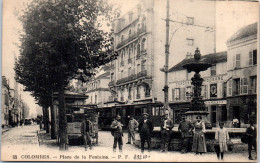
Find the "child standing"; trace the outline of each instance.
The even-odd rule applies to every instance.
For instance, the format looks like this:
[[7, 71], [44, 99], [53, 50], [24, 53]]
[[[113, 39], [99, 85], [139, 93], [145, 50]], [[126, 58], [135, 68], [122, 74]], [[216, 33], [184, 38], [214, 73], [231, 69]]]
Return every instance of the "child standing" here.
[[217, 145], [218, 145], [220, 146], [216, 148], [217, 159], [218, 158], [219, 160], [219, 154], [221, 154], [221, 158], [223, 161], [224, 157], [224, 152], [228, 150], [227, 146], [227, 142], [229, 139], [229, 135], [227, 130], [223, 127], [224, 125], [224, 123], [222, 122], [218, 125], [220, 125], [220, 128], [218, 128], [215, 134], [215, 140], [217, 141]]

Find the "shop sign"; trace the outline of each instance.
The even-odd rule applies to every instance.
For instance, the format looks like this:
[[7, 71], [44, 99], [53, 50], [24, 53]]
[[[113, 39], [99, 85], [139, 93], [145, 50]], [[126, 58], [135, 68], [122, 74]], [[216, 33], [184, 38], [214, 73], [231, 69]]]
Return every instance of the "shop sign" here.
[[225, 100], [216, 100], [212, 101], [205, 101], [204, 103], [208, 105], [214, 105], [227, 104], [227, 101]]

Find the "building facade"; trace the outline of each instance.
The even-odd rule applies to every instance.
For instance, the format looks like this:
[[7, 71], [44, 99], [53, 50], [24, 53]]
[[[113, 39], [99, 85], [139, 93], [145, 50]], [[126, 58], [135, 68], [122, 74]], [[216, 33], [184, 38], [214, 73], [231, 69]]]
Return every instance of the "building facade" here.
[[[208, 119], [212, 124], [213, 127], [217, 127], [220, 121], [227, 121], [226, 94], [227, 68], [226, 70], [227, 58], [227, 52], [218, 52], [220, 53], [215, 53], [202, 56], [202, 60], [212, 64], [212, 67], [211, 67], [205, 71], [201, 72], [201, 76], [204, 80], [201, 94], [205, 103], [208, 113], [209, 111]], [[190, 109], [193, 90], [193, 86], [191, 84], [191, 79], [195, 73], [193, 72], [188, 73], [188, 71], [182, 67], [190, 58], [193, 58], [193, 55], [188, 55], [185, 59], [173, 67], [169, 71], [169, 97], [170, 105], [172, 112], [172, 118], [175, 124], [181, 122], [181, 115]]]
[[257, 114], [257, 56], [259, 55], [257, 50], [258, 44], [257, 40], [258, 32], [258, 24], [254, 23], [244, 27], [237, 31], [227, 42], [228, 52], [227, 73], [228, 77], [227, 86], [227, 97], [228, 119], [238, 119], [240, 127], [245, 127], [249, 124], [249, 120], [252, 119], [256, 120]]
[[[160, 69], [164, 67], [165, 59], [165, 42], [166, 34], [163, 32], [166, 31], [166, 27], [164, 18], [166, 18], [166, 1], [152, 0], [144, 0], [127, 13], [119, 18], [113, 23], [114, 33], [114, 48], [118, 53], [119, 55], [117, 59], [111, 63], [113, 68], [110, 72], [110, 81], [109, 86], [112, 96], [112, 101], [118, 101], [125, 104], [119, 104], [123, 107], [126, 105], [135, 105], [149, 103], [162, 104], [164, 100], [164, 95], [162, 90], [164, 86], [164, 73]], [[215, 3], [206, 1], [177, 1], [170, 1], [170, 14], [174, 27], [170, 29], [171, 42], [170, 43], [170, 56], [169, 65], [174, 65], [174, 63], [186, 57], [186, 53], [190, 54], [192, 49], [198, 46], [203, 47], [202, 51], [209, 53], [214, 51], [214, 33], [206, 31], [210, 28], [214, 27]], [[204, 12], [198, 9], [202, 3], [206, 9]], [[203, 27], [198, 27], [197, 24], [202, 24]], [[191, 10], [188, 6], [193, 6]], [[184, 10], [183, 6], [188, 7]], [[213, 43], [210, 45], [207, 43], [209, 42]]]
[[2, 127], [9, 125], [9, 109], [11, 112], [10, 96], [10, 88], [6, 78], [3, 75], [2, 77], [2, 104], [1, 108], [2, 106], [1, 113], [1, 119]]
[[109, 101], [109, 98], [111, 98], [111, 94], [109, 90], [108, 85], [110, 81], [110, 73], [108, 72], [106, 72], [98, 76], [94, 77], [84, 86], [86, 90], [85, 89], [85, 93], [88, 97], [85, 102], [87, 104], [91, 104], [99, 106], [97, 107], [101, 107], [105, 104], [104, 103]]

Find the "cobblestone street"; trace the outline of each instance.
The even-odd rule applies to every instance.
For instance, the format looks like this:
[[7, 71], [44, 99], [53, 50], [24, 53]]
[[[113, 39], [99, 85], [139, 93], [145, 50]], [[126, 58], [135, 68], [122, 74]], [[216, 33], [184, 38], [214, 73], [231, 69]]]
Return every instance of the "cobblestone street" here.
[[[193, 153], [182, 154], [178, 151], [170, 151], [167, 153], [160, 153], [159, 150], [152, 150], [150, 153], [146, 151], [141, 155], [140, 149], [131, 144], [125, 144], [127, 141], [127, 133], [124, 134], [123, 141], [123, 153], [116, 152], [112, 153], [113, 137], [109, 131], [99, 131], [99, 144], [94, 146], [92, 150], [85, 151], [84, 146], [82, 145], [71, 145], [68, 147], [68, 151], [59, 151], [58, 145], [56, 140], [50, 140], [50, 134], [46, 134], [45, 131], [40, 131], [38, 135], [36, 131], [39, 131], [39, 125], [32, 125], [28, 126], [12, 128], [2, 134], [2, 160], [12, 159], [15, 160], [29, 161], [43, 160], [47, 161], [53, 159], [51, 160], [69, 161], [73, 160], [84, 161], [124, 161], [122, 160], [131, 161], [168, 161], [170, 160], [179, 162], [182, 161], [192, 161], [196, 162], [201, 161], [213, 162], [218, 161], [216, 157], [215, 153], [212, 152], [201, 155], [196, 155]], [[242, 162], [248, 161], [247, 156], [248, 158], [247, 151], [236, 152], [234, 151], [225, 153], [224, 161], [233, 161], [234, 159], [238, 160]], [[40, 139], [38, 142], [38, 136]]]

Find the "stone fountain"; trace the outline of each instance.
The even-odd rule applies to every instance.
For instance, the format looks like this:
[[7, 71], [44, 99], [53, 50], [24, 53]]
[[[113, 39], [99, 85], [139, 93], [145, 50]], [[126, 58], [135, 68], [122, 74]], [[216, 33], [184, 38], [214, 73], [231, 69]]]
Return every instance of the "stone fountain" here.
[[191, 101], [191, 109], [185, 113], [187, 115], [187, 119], [193, 122], [195, 122], [197, 116], [201, 116], [203, 121], [205, 122], [206, 129], [207, 128], [212, 128], [212, 126], [210, 122], [208, 120], [207, 116], [209, 113], [206, 109], [204, 102], [201, 95], [201, 89], [203, 81], [203, 77], [202, 79], [200, 73], [202, 71], [208, 70], [207, 69], [212, 66], [211, 64], [207, 63], [201, 59], [201, 55], [199, 50], [198, 47], [195, 51], [194, 58], [191, 59], [187, 61], [187, 62], [184, 66], [183, 64], [183, 68], [187, 69], [188, 72], [190, 72], [194, 71], [195, 73], [193, 77], [191, 78], [192, 82], [191, 84], [194, 86], [193, 93], [193, 97]]

